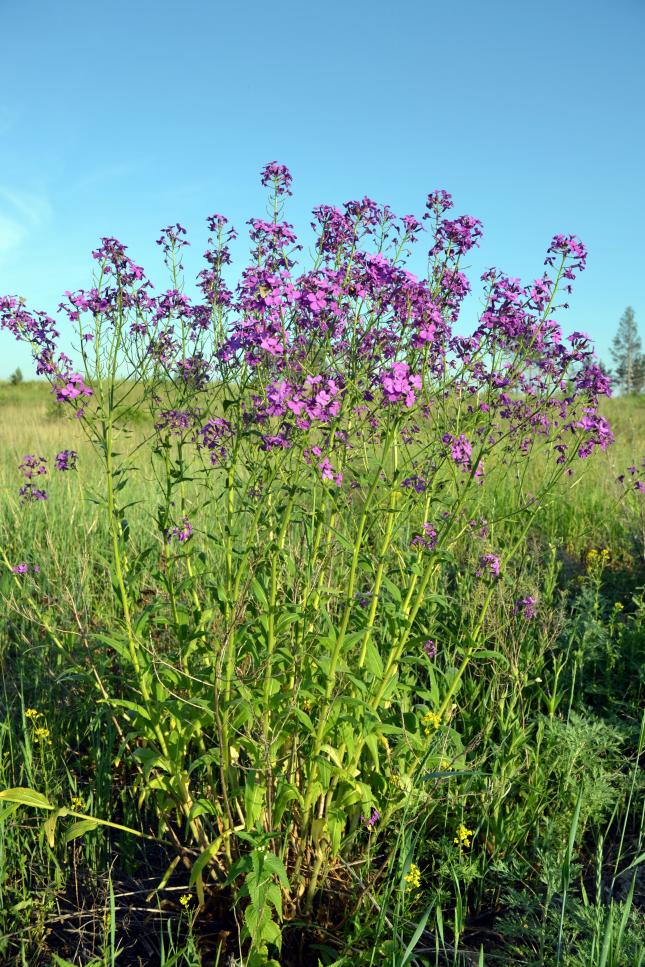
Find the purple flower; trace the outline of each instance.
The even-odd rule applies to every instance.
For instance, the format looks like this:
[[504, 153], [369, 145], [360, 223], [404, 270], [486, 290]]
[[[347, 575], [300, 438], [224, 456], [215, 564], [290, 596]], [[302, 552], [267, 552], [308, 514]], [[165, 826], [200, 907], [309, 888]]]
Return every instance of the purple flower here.
[[421, 389], [421, 378], [417, 375], [410, 375], [410, 366], [404, 362], [394, 363], [391, 369], [382, 375], [380, 381], [384, 398], [387, 403], [393, 404], [402, 402], [408, 408], [413, 407], [415, 400], [415, 390]]
[[427, 521], [423, 525], [423, 535], [419, 534], [414, 536], [410, 542], [410, 546], [416, 548], [420, 548], [431, 551], [436, 547], [437, 541], [437, 531]]
[[513, 610], [513, 613], [517, 615], [521, 614], [525, 619], [530, 620], [536, 616], [536, 599], [531, 596], [526, 596], [528, 597], [518, 599], [515, 603]]
[[205, 388], [209, 380], [209, 373], [210, 367], [208, 361], [206, 361], [200, 352], [194, 356], [177, 361], [176, 366], [176, 370], [181, 380], [186, 384], [199, 391]]
[[266, 164], [262, 170], [261, 181], [262, 185], [266, 187], [273, 187], [277, 195], [291, 195], [290, 186], [292, 182], [292, 177], [288, 169], [285, 165], [279, 164], [276, 160]]
[[498, 578], [500, 574], [500, 562], [499, 557], [491, 553], [480, 555], [479, 562], [479, 567], [476, 572], [476, 576], [481, 577], [487, 574], [494, 578]]
[[167, 430], [170, 434], [179, 436], [185, 431], [192, 429], [200, 414], [200, 409], [190, 409], [185, 411], [173, 409], [159, 412], [159, 418], [155, 424], [155, 429], [159, 431]]
[[178, 224], [168, 226], [161, 230], [161, 234], [156, 244], [162, 247], [165, 255], [170, 255], [173, 250], [177, 250], [190, 244], [185, 238], [181, 238], [187, 234], [185, 227]]
[[186, 543], [191, 537], [193, 533], [193, 528], [187, 517], [183, 517], [181, 524], [182, 525], [173, 527], [170, 530], [166, 531], [166, 540], [169, 544], [174, 537], [179, 543]]
[[437, 654], [437, 645], [433, 639], [427, 639], [423, 644], [422, 649], [429, 659], [434, 659]]
[[55, 458], [55, 468], [59, 471], [75, 470], [77, 465], [77, 459], [78, 455], [76, 451], [72, 450], [65, 450], [58, 453]]
[[436, 190], [428, 195], [426, 203], [427, 214], [423, 217], [428, 217], [431, 213], [439, 216], [449, 209], [453, 207], [452, 197], [446, 190]]
[[408, 489], [414, 489], [416, 493], [424, 493], [427, 489], [428, 481], [423, 477], [416, 474], [404, 479], [401, 484], [402, 487]]
[[47, 474], [46, 458], [30, 454], [24, 456], [18, 468], [26, 480], [30, 480], [35, 476]]
[[453, 461], [465, 472], [470, 471], [471, 467], [472, 444], [463, 433], [459, 437], [455, 437], [451, 434], [447, 433], [443, 437], [443, 442], [450, 445], [450, 455]]
[[361, 822], [363, 822], [369, 827], [374, 827], [380, 819], [380, 812], [376, 808], [372, 807], [371, 813], [368, 819], [365, 816], [361, 815]]
[[23, 574], [28, 573], [31, 569], [32, 573], [40, 573], [40, 566], [36, 565], [30, 565], [26, 562], [22, 562], [12, 567], [11, 571], [15, 574]]
[[77, 373], [68, 373], [62, 377], [60, 384], [55, 387], [54, 391], [58, 402], [72, 401], [81, 396], [91, 397], [93, 394], [93, 390], [86, 386], [81, 375]]
[[35, 487], [29, 482], [19, 489], [19, 495], [23, 503], [43, 501], [48, 499], [48, 495], [46, 491]]

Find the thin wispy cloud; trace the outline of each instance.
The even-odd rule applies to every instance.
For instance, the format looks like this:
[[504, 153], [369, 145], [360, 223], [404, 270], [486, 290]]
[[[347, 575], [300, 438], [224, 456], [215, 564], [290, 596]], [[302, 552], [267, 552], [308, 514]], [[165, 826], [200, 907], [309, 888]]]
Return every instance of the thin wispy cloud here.
[[109, 182], [135, 174], [143, 168], [142, 162], [122, 161], [101, 166], [89, 172], [77, 180], [73, 185], [73, 191], [81, 191], [103, 185]]
[[17, 189], [0, 186], [0, 256], [6, 256], [19, 248], [31, 237], [48, 223], [52, 214], [52, 207], [48, 198], [42, 193], [25, 192]]

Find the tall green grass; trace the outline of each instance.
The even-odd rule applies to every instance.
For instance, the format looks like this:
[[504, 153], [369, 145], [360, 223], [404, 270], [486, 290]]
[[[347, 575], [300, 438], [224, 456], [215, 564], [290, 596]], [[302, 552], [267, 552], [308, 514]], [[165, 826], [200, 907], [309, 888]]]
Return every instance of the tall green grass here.
[[[645, 399], [616, 399], [605, 405], [618, 441], [560, 488], [537, 518], [515, 566], [514, 583], [539, 600], [538, 618], [523, 622], [500, 587], [486, 619], [486, 637], [501, 657], [482, 661], [465, 674], [454, 712], [466, 741], [465, 766], [455, 767], [454, 750], [445, 748], [445, 761], [428, 765], [407, 785], [404, 810], [393, 815], [363, 865], [338, 871], [337, 902], [318, 914], [318, 929], [296, 922], [285, 930], [283, 964], [514, 964], [622, 967], [645, 963], [645, 921], [643, 915], [643, 659], [645, 655], [644, 534], [642, 509], [626, 503], [616, 477], [645, 454]], [[18, 594], [10, 573], [2, 576], [4, 611], [0, 620], [0, 789], [28, 785], [59, 804], [82, 803], [82, 811], [155, 838], [155, 822], [123, 752], [128, 739], [102, 699], [102, 682], [118, 682], [121, 671], [111, 651], [99, 647], [87, 630], [108, 624], [116, 609], [107, 573], [108, 538], [92, 494], [100, 485], [100, 468], [75, 425], [57, 419], [45, 386], [27, 383], [17, 387], [0, 384], [0, 533], [10, 559], [36, 562], [43, 568], [37, 583], [27, 576]], [[241, 962], [232, 898], [223, 890], [196, 919], [194, 896], [185, 904], [189, 871], [181, 858], [162, 879], [175, 855], [170, 845], [99, 827], [80, 840], [48, 842], [39, 817], [0, 804], [0, 962], [21, 965], [204, 964]], [[17, 466], [24, 453], [52, 454], [70, 446], [79, 451], [84, 476], [61, 475], [52, 481], [46, 507], [19, 506]], [[457, 559], [450, 589], [452, 606], [445, 616], [438, 669], [455, 661], [454, 641], [481, 604], [481, 591], [461, 579]], [[485, 493], [481, 509], [503, 544], [517, 526], [508, 517], [513, 481]], [[144, 460], [131, 497], [145, 502], [154, 473]], [[149, 524], [142, 504], [130, 510], [132, 533], [143, 541]], [[473, 831], [469, 848], [455, 843], [459, 823]], [[195, 528], [207, 528], [212, 507], [201, 507], [195, 514]], [[390, 856], [399, 856], [399, 876], [383, 875]], [[419, 886], [407, 879], [413, 864], [419, 871]], [[598, 562], [589, 552], [604, 549], [609, 557]], [[148, 428], [142, 423], [131, 430], [143, 438]], [[44, 627], [56, 628], [60, 649]], [[528, 472], [539, 480], [539, 465]]]

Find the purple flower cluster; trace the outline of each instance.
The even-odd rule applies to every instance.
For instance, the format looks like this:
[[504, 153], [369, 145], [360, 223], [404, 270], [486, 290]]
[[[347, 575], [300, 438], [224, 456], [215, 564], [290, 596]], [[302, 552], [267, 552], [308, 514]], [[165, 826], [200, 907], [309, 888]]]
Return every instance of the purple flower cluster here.
[[645, 458], [644, 458], [639, 466], [633, 465], [627, 468], [626, 472], [622, 474], [617, 478], [618, 482], [624, 485], [630, 484], [630, 489], [641, 495], [645, 493]]
[[437, 654], [437, 645], [433, 639], [427, 639], [423, 644], [423, 650], [426, 655], [429, 659], [434, 659]]
[[48, 496], [47, 492], [43, 489], [38, 487], [34, 484], [33, 479], [47, 474], [46, 458], [39, 456], [29, 454], [24, 456], [22, 461], [19, 465], [19, 470], [27, 482], [19, 489], [19, 495], [23, 503], [37, 502], [47, 500]]
[[422, 526], [423, 534], [418, 534], [413, 537], [410, 543], [410, 547], [432, 551], [436, 547], [438, 536], [437, 530], [428, 522], [424, 522]]
[[183, 544], [187, 542], [192, 537], [193, 531], [192, 525], [187, 517], [183, 517], [180, 525], [171, 528], [166, 531], [166, 540], [169, 544], [174, 539]]
[[214, 466], [224, 464], [227, 458], [226, 442], [232, 437], [232, 427], [229, 421], [220, 417], [214, 417], [196, 431], [194, 438], [199, 449], [205, 449], [209, 451], [211, 464]]
[[449, 446], [449, 451], [452, 461], [464, 472], [470, 472], [471, 468], [472, 444], [463, 433], [456, 437], [449, 433], [443, 435], [443, 442]]
[[373, 828], [381, 818], [380, 813], [374, 806], [371, 810], [370, 816], [366, 818], [365, 816], [361, 815], [361, 820], [368, 828]]
[[490, 576], [497, 579], [500, 575], [500, 561], [499, 557], [491, 553], [479, 555], [479, 566], [476, 572], [476, 576], [479, 577]]
[[381, 376], [381, 385], [384, 401], [389, 404], [403, 403], [408, 408], [413, 406], [416, 398], [415, 391], [421, 390], [421, 377], [417, 375], [411, 375], [409, 364], [403, 362], [394, 363], [393, 367]]
[[535, 618], [536, 614], [536, 600], [532, 595], [516, 600], [513, 610], [514, 615], [520, 615], [528, 620]]
[[65, 450], [58, 452], [55, 458], [55, 468], [61, 472], [73, 470], [77, 469], [77, 463], [78, 455], [76, 451], [72, 450]]
[[26, 562], [22, 562], [10, 568], [13, 573], [19, 575], [25, 574], [30, 572], [35, 573], [39, 573], [41, 569], [39, 565], [31, 565]]
[[25, 479], [30, 480], [35, 476], [47, 475], [47, 462], [45, 457], [29, 454], [24, 456], [18, 468]]
[[261, 182], [264, 187], [273, 187], [277, 195], [291, 195], [292, 193], [290, 189], [292, 178], [291, 174], [286, 166], [275, 161], [266, 164], [262, 170], [261, 177]]
[[155, 429], [161, 432], [165, 431], [174, 436], [180, 436], [184, 433], [193, 430], [201, 414], [199, 410], [193, 409], [182, 410], [174, 409], [160, 411], [157, 422], [155, 424]]
[[[122, 243], [106, 236], [93, 254], [99, 269], [95, 288], [67, 293], [61, 308], [78, 330], [82, 347], [98, 322], [105, 331], [123, 324], [123, 359], [144, 361], [157, 385], [173, 386], [176, 398], [159, 400], [156, 429], [188, 437], [210, 451], [212, 466], [223, 466], [234, 441], [264, 452], [298, 451], [324, 479], [351, 486], [354, 474], [339, 471], [363, 445], [380, 441], [395, 424], [406, 446], [438, 430], [431, 459], [415, 472], [411, 465], [402, 485], [413, 493], [425, 493], [438, 465], [451, 463], [461, 471], [464, 487], [472, 477], [483, 484], [483, 461], [494, 447], [504, 462], [530, 455], [536, 446], [546, 446], [562, 466], [608, 446], [614, 437], [598, 409], [600, 397], [610, 394], [609, 379], [600, 371], [588, 337], [577, 331], [566, 341], [556, 316], [561, 283], [567, 292], [586, 261], [586, 249], [574, 235], [555, 235], [548, 249], [543, 275], [525, 284], [493, 268], [483, 274], [484, 308], [476, 329], [467, 337], [453, 331], [470, 286], [460, 261], [481, 240], [482, 224], [470, 215], [452, 216], [452, 197], [442, 190], [428, 195], [424, 217], [401, 217], [368, 197], [313, 209], [316, 259], [308, 270], [295, 268], [300, 246], [292, 225], [280, 218], [280, 208], [291, 193], [292, 176], [286, 167], [273, 160], [262, 169], [261, 181], [273, 194], [273, 219], [250, 219], [251, 260], [234, 285], [226, 277], [231, 261], [230, 244], [237, 235], [222, 214], [208, 217], [209, 240], [197, 281], [200, 298], [195, 301], [179, 288], [176, 265], [188, 240], [180, 224], [168, 225], [157, 240], [173, 272], [173, 288], [157, 295]], [[82, 417], [94, 391], [68, 357], [57, 351], [58, 332], [47, 314], [28, 312], [21, 298], [0, 297], [0, 326], [32, 346], [39, 374], [47, 375], [58, 402], [71, 402]], [[234, 419], [217, 424], [206, 398], [213, 384], [241, 388]], [[424, 230], [430, 238], [428, 278], [420, 278], [405, 267], [408, 249]], [[464, 406], [458, 425], [450, 425], [450, 406], [436, 405], [459, 398]]]

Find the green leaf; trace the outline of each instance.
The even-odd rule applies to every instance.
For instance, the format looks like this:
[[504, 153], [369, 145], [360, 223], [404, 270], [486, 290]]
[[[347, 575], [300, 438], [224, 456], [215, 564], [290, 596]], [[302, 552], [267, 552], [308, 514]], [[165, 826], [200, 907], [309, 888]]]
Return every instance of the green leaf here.
[[402, 600], [401, 591], [387, 576], [383, 576], [382, 581], [383, 585], [389, 592], [394, 601], [398, 604], [401, 604]]
[[91, 819], [83, 819], [72, 824], [66, 831], [63, 838], [65, 843], [69, 843], [73, 840], [82, 836], [86, 833], [92, 831], [102, 824], [97, 820]]
[[204, 869], [218, 853], [221, 847], [223, 837], [219, 836], [202, 851], [192, 867], [189, 879], [189, 885], [192, 886], [201, 875]]
[[56, 808], [44, 795], [36, 791], [26, 787], [15, 787], [4, 790], [0, 790], [0, 800], [27, 806], [52, 810]]
[[364, 737], [365, 744], [373, 759], [375, 769], [379, 772], [380, 765], [378, 747], [378, 736], [374, 733], [370, 733]]
[[264, 865], [271, 873], [277, 877], [282, 887], [286, 890], [288, 890], [290, 886], [286, 871], [282, 861], [278, 856], [270, 852], [266, 852], [264, 855]]
[[369, 640], [367, 646], [365, 660], [365, 665], [368, 671], [378, 680], [382, 679], [383, 673], [383, 662], [377, 647], [373, 640]]
[[20, 804], [16, 803], [8, 803], [5, 805], [0, 807], [0, 822], [4, 821], [14, 814], [19, 808]]
[[68, 814], [68, 810], [65, 808], [59, 808], [49, 816], [49, 818], [43, 823], [43, 829], [49, 846], [53, 849], [55, 842], [55, 831], [57, 822], [60, 817]]
[[434, 904], [430, 904], [419, 921], [413, 935], [400, 960], [397, 961], [396, 967], [404, 967], [413, 957], [415, 948], [424, 930]]

